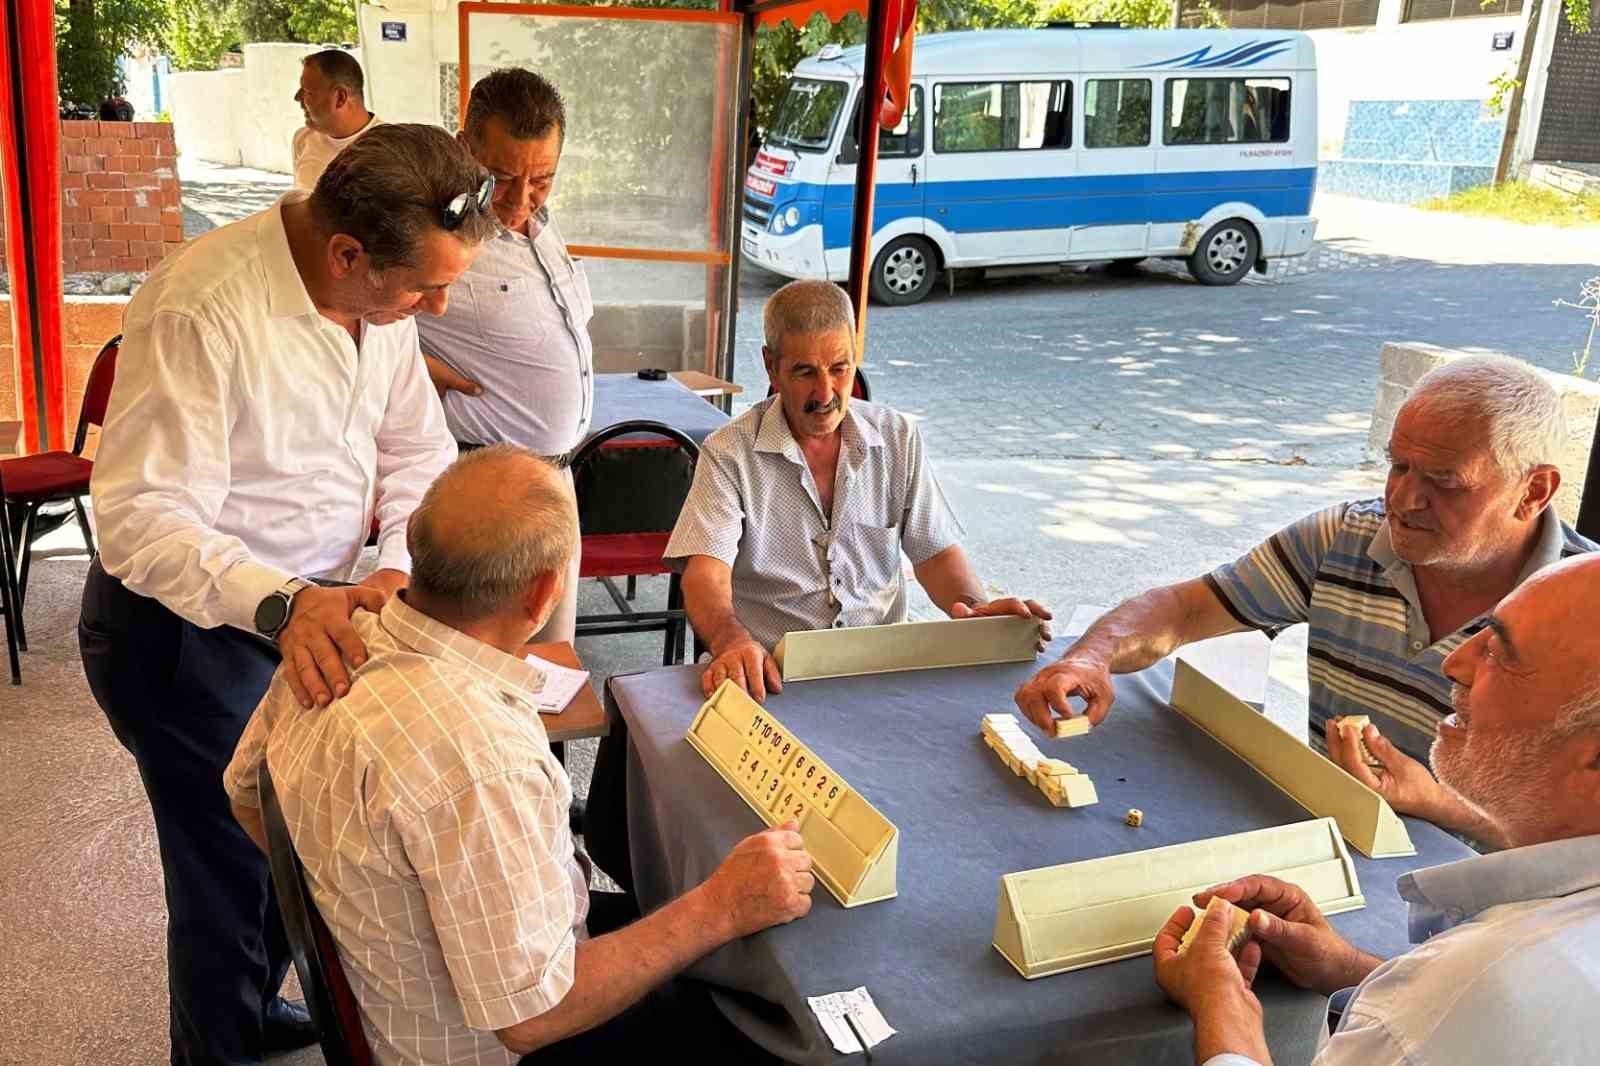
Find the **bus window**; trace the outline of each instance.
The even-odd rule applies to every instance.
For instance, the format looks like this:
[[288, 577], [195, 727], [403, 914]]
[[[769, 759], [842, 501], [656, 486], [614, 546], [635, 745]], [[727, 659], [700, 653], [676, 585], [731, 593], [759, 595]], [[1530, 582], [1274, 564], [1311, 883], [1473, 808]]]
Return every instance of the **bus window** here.
[[846, 85], [842, 82], [806, 79], [793, 79], [779, 107], [777, 117], [767, 137], [768, 144], [804, 152], [817, 152], [826, 150], [832, 139], [835, 123], [846, 95]]
[[934, 148], [942, 153], [1047, 149], [1071, 147], [1071, 82], [1002, 82], [942, 84], [935, 86]]
[[1163, 143], [1167, 145], [1192, 145], [1287, 142], [1290, 130], [1290, 81], [1286, 78], [1257, 79], [1235, 78], [1172, 78], [1166, 84]]
[[1084, 96], [1085, 146], [1089, 148], [1142, 147], [1150, 144], [1151, 83], [1148, 79], [1101, 79], [1087, 81]]
[[[892, 130], [879, 128], [879, 158], [914, 157], [922, 156], [924, 132], [922, 111], [923, 91], [921, 85], [912, 85], [906, 108], [898, 125]], [[859, 94], [841, 145], [840, 162], [848, 163], [856, 161], [860, 111], [860, 98]]]

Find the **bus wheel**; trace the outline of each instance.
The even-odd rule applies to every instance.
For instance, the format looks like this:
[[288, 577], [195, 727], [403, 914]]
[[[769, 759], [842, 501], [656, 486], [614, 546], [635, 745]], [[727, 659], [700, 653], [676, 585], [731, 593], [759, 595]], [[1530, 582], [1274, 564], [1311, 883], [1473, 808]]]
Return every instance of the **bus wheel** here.
[[1243, 278], [1253, 266], [1259, 254], [1259, 239], [1253, 226], [1241, 219], [1235, 218], [1219, 222], [1206, 231], [1188, 260], [1189, 269], [1194, 278], [1202, 284], [1218, 286], [1235, 284]]
[[870, 282], [870, 293], [875, 302], [890, 306], [902, 306], [917, 303], [926, 297], [933, 287], [938, 272], [934, 253], [930, 244], [921, 237], [907, 235], [896, 238], [883, 248], [874, 262]]

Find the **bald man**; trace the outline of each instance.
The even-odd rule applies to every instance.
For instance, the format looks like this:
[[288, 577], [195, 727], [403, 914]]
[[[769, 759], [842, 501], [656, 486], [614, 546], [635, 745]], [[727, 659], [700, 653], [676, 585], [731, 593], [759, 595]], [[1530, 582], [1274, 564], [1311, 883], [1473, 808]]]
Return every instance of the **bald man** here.
[[432, 484], [407, 528], [413, 567], [409, 586], [376, 614], [358, 613], [353, 621], [370, 654], [345, 696], [324, 709], [304, 709], [279, 673], [247, 727], [224, 780], [241, 825], [264, 847], [257, 782], [267, 764], [316, 904], [333, 933], [380, 1063], [509, 1063], [542, 1047], [538, 1061], [613, 1060], [692, 1040], [703, 1061], [749, 1062], [761, 1058], [714, 1009], [702, 988], [670, 981], [683, 967], [726, 942], [806, 914], [813, 885], [809, 859], [793, 824], [747, 837], [704, 883], [644, 919], [618, 894], [588, 892], [587, 865], [569, 830], [570, 781], [551, 749], [534, 700], [545, 679], [523, 651], [558, 602], [576, 536], [575, 504], [561, 472], [517, 446], [499, 445], [465, 454]]

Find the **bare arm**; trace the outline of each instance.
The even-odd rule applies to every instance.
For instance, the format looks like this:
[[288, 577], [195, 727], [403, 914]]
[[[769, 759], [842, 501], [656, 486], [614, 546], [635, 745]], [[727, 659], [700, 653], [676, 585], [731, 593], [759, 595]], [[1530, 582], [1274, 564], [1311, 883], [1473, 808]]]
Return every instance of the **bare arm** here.
[[1043, 651], [1053, 636], [1050, 627], [1051, 613], [1036, 601], [1010, 597], [991, 600], [986, 598], [984, 587], [960, 545], [953, 545], [914, 566], [914, 574], [928, 595], [942, 611], [954, 619], [1011, 615], [1038, 620], [1038, 650]]
[[657, 911], [620, 930], [576, 945], [574, 985], [554, 1008], [496, 1033], [508, 1049], [525, 1055], [613, 1018], [703, 955], [728, 942], [776, 924], [784, 924], [808, 913], [814, 881], [800, 835], [792, 823], [745, 838], [707, 881]]
[[1130, 599], [1098, 619], [1059, 661], [1039, 672], [1016, 692], [1016, 704], [1032, 722], [1044, 729], [1050, 729], [1054, 714], [1069, 716], [1074, 713], [1068, 698], [1075, 695], [1087, 701], [1086, 714], [1095, 725], [1104, 720], [1114, 698], [1110, 675], [1143, 670], [1185, 644], [1246, 629], [1233, 617], [1201, 578], [1154, 589]]
[[702, 689], [707, 697], [726, 679], [731, 679], [758, 701], [763, 701], [767, 691], [779, 692], [782, 688], [780, 672], [769, 651], [756, 641], [739, 621], [733, 607], [731, 566], [714, 557], [694, 554], [688, 561], [682, 579], [686, 613], [695, 631], [709, 647], [713, 658], [702, 675]]

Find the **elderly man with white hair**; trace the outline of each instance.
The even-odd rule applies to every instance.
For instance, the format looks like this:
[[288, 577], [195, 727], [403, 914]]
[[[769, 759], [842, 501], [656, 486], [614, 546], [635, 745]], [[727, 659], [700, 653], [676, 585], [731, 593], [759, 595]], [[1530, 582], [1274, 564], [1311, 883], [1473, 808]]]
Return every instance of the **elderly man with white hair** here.
[[701, 678], [707, 695], [729, 678], [759, 700], [782, 684], [771, 650], [787, 632], [893, 623], [906, 618], [906, 592], [900, 559], [903, 549], [920, 584], [937, 606], [953, 619], [1007, 614], [1040, 619], [1042, 645], [1048, 638], [1049, 612], [1032, 600], [990, 598], [958, 542], [961, 529], [931, 469], [915, 422], [888, 407], [851, 399], [856, 366], [854, 311], [844, 291], [825, 281], [795, 281], [770, 296], [764, 311], [764, 363], [776, 393], [706, 439], [691, 489], [665, 554], [681, 567], [688, 618], [714, 657]]
[[1409, 908], [1413, 950], [1384, 962], [1341, 938], [1298, 887], [1264, 875], [1246, 877], [1195, 896], [1202, 907], [1215, 895], [1249, 911], [1249, 941], [1236, 958], [1227, 951], [1227, 923], [1208, 919], [1182, 955], [1178, 943], [1194, 919], [1186, 906], [1173, 915], [1154, 942], [1155, 974], [1163, 989], [1194, 1017], [1196, 1062], [1209, 1066], [1256, 1066], [1270, 1062], [1259, 1002], [1249, 987], [1260, 961], [1272, 962], [1291, 982], [1341, 1000], [1338, 1022], [1311, 1066], [1501, 1066], [1512, 1063], [1576, 1066], [1596, 1061], [1591, 1023], [1600, 992], [1600, 690], [1594, 674], [1600, 643], [1592, 607], [1600, 598], [1600, 557], [1592, 555], [1563, 562], [1527, 580], [1493, 609], [1484, 626], [1450, 653], [1442, 669], [1454, 681], [1453, 714], [1439, 723], [1431, 759], [1446, 789], [1490, 823], [1510, 849], [1405, 874], [1397, 885]]
[[[1531, 575], [1567, 556], [1593, 551], [1597, 546], [1565, 525], [1550, 506], [1561, 480], [1556, 464], [1565, 444], [1564, 420], [1555, 390], [1528, 366], [1504, 357], [1474, 356], [1439, 367], [1418, 381], [1397, 416], [1388, 446], [1389, 470], [1384, 497], [1343, 503], [1309, 515], [1280, 531], [1243, 557], [1196, 579], [1143, 592], [1101, 617], [1064, 655], [1017, 690], [1016, 705], [1039, 726], [1074, 713], [1068, 697], [1083, 698], [1090, 721], [1103, 721], [1114, 699], [1111, 675], [1141, 670], [1190, 642], [1255, 628], [1271, 636], [1292, 624], [1309, 622], [1310, 737], [1314, 744], [1396, 808], [1491, 845], [1500, 843], [1497, 828], [1435, 781], [1425, 764], [1437, 721], [1450, 713], [1450, 683], [1440, 669], [1447, 656], [1486, 627], [1493, 606]], [[1339, 732], [1337, 719], [1365, 715], [1371, 722], [1363, 731]], [[1360, 751], [1363, 741], [1378, 765], [1368, 765]]]

